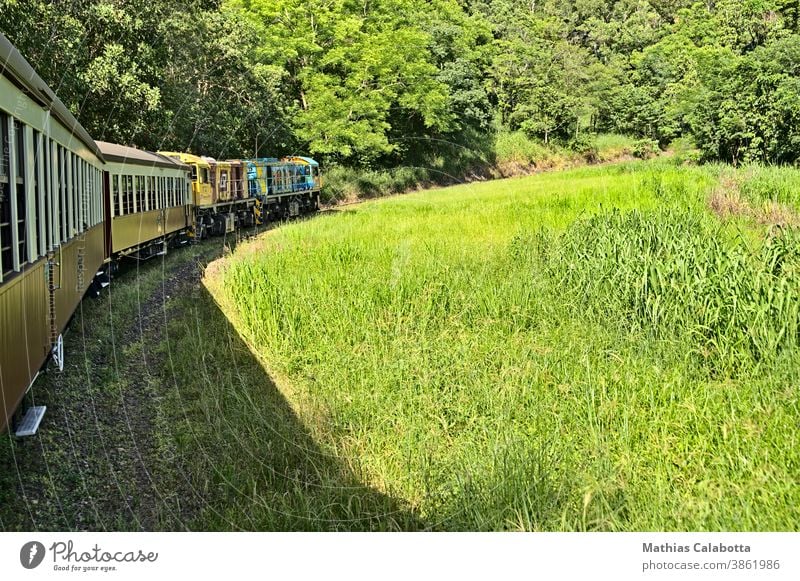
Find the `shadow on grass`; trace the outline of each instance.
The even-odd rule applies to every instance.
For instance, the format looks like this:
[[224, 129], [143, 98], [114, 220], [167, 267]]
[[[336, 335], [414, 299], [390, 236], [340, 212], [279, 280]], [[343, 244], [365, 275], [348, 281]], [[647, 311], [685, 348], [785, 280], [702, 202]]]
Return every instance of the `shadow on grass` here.
[[261, 364], [253, 355], [206, 289], [200, 283], [172, 305], [168, 329], [169, 341], [165, 345], [165, 376], [171, 379], [165, 389], [166, 403], [160, 407], [163, 425], [171, 425], [184, 474], [190, 475], [190, 488], [200, 509], [190, 528], [206, 530], [417, 530], [426, 528], [409, 507], [363, 484], [350, 466], [321, 450]]
[[4, 433], [0, 438], [0, 530], [416, 530], [426, 528], [410, 508], [360, 483], [352, 468], [321, 451], [266, 372], [244, 344], [199, 280], [203, 264], [221, 255], [227, 242], [215, 239], [172, 253], [163, 259], [124, 269], [100, 299], [83, 303], [65, 336], [69, 358], [64, 373], [47, 373], [32, 386], [29, 404], [48, 404], [48, 413], [36, 437], [17, 440]]

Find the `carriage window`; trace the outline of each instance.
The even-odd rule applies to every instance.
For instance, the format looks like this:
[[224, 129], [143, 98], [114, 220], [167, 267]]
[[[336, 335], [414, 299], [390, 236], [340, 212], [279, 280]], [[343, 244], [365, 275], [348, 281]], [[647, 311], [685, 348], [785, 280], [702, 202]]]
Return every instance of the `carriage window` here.
[[90, 190], [88, 166], [87, 162], [81, 159], [80, 161], [82, 190], [81, 191], [82, 195], [81, 208], [82, 220], [81, 225], [84, 230], [88, 228], [91, 224], [90, 217], [91, 217], [90, 204], [91, 199], [90, 194]]
[[93, 168], [86, 161], [85, 163], [87, 184], [86, 185], [87, 205], [86, 203], [87, 213], [86, 220], [88, 227], [92, 227], [94, 224], [94, 181]]
[[70, 188], [69, 193], [70, 223], [69, 238], [74, 237], [79, 227], [78, 216], [78, 191], [77, 160], [75, 155], [68, 151], [67, 152], [69, 167], [69, 174], [68, 179]]
[[34, 159], [35, 160], [33, 178], [34, 176], [36, 202], [36, 233], [37, 245], [36, 252], [37, 256], [42, 256], [47, 252], [46, 243], [47, 237], [46, 226], [49, 220], [49, 216], [46, 210], [46, 197], [44, 173], [45, 166], [44, 159], [44, 152], [42, 136], [39, 132], [34, 130], [33, 135]]
[[85, 215], [86, 211], [86, 195], [85, 172], [84, 162], [80, 157], [76, 156], [75, 159], [76, 163], [77, 205], [77, 217], [78, 231], [83, 232], [86, 227], [87, 219]]
[[133, 189], [133, 176], [127, 175], [122, 175], [123, 201], [123, 214], [126, 215], [133, 213], [133, 200], [134, 196]]
[[64, 149], [61, 145], [56, 145], [56, 184], [58, 191], [59, 205], [58, 203], [57, 219], [59, 226], [59, 244], [67, 239], [67, 225], [66, 196], [67, 190], [65, 156]]
[[110, 174], [111, 189], [112, 193], [113, 211], [113, 216], [117, 216], [121, 215], [120, 200], [119, 180], [117, 175]]
[[136, 194], [135, 211], [137, 212], [141, 212], [145, 210], [144, 201], [144, 196], [143, 177], [138, 175], [134, 177], [135, 185], [135, 196]]
[[[16, 226], [12, 233], [16, 231], [17, 251], [18, 264], [21, 265], [27, 261], [27, 250], [25, 226], [26, 204], [26, 198], [24, 172], [27, 151], [26, 153], [24, 142], [24, 134], [22, 125], [18, 120], [13, 120], [13, 127], [17, 169], [16, 184]], [[12, 216], [14, 214], [12, 206]]]
[[118, 178], [120, 185], [121, 198], [121, 202], [120, 215], [127, 215], [129, 211], [127, 196], [127, 176], [121, 174]]
[[155, 209], [155, 194], [153, 186], [153, 176], [145, 176], [146, 195], [148, 207], [151, 210]]
[[9, 121], [7, 115], [0, 115], [0, 132], [2, 136], [2, 151], [0, 155], [0, 282], [13, 270], [11, 223], [11, 192], [9, 130]]
[[53, 216], [54, 208], [54, 198], [52, 174], [51, 147], [51, 143], [49, 139], [43, 138], [42, 143], [42, 162], [43, 166], [42, 177], [44, 181], [45, 207], [45, 237], [46, 251], [52, 251], [54, 243], [54, 220]]

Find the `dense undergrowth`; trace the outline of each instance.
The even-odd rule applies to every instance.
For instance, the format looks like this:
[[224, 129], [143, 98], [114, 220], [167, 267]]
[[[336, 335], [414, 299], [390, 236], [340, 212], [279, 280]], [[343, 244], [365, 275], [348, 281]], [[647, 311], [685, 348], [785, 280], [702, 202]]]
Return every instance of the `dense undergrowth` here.
[[544, 143], [540, 140], [530, 138], [521, 131], [500, 131], [492, 135], [482, 149], [465, 148], [455, 143], [447, 143], [442, 146], [448, 154], [429, 159], [417, 166], [405, 166], [389, 169], [369, 169], [333, 165], [325, 168], [324, 178], [323, 201], [330, 204], [384, 196], [437, 185], [450, 185], [479, 180], [527, 175], [543, 171], [569, 169], [577, 166], [653, 157], [661, 153], [656, 143], [650, 140], [638, 140], [627, 136], [611, 134], [589, 135], [568, 141]]

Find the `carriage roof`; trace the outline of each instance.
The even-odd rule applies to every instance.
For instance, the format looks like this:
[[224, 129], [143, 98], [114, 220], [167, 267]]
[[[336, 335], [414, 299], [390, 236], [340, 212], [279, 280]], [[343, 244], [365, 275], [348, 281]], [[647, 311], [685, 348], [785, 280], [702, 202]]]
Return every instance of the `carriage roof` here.
[[99, 159], [103, 159], [97, 144], [64, 104], [46, 84], [22, 55], [4, 35], [0, 32], [0, 74], [5, 76], [23, 92], [44, 109], [49, 111], [70, 133], [82, 141]]

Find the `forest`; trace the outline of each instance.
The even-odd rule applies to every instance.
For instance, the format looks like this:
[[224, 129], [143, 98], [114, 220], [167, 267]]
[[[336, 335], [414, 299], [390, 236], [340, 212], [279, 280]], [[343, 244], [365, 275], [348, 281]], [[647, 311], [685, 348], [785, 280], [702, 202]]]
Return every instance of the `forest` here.
[[796, 164], [800, 158], [800, 0], [367, 0], [0, 0], [0, 30], [13, 42], [95, 138], [146, 148], [190, 150], [218, 157], [273, 156], [306, 152], [325, 164], [370, 170], [390, 168], [441, 168], [442, 175], [459, 175], [496, 160], [498, 137], [513, 134], [542, 145], [581, 151], [590, 149], [597, 135], [612, 134], [633, 137], [641, 147], [666, 149], [677, 140], [690, 143], [698, 160], [736, 163]]

